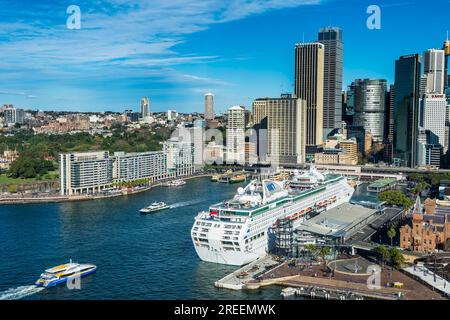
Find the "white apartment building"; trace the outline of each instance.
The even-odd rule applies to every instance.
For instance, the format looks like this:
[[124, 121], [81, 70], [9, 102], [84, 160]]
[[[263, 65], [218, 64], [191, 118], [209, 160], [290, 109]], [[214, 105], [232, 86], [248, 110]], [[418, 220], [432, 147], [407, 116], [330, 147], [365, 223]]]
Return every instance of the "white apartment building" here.
[[194, 160], [194, 143], [188, 139], [188, 141], [184, 141], [180, 138], [174, 137], [163, 143], [163, 150], [167, 157], [167, 166], [168, 174], [172, 176], [185, 176], [193, 174], [196, 170]]
[[113, 177], [114, 181], [130, 181], [142, 179], [147, 179], [152, 182], [166, 178], [168, 176], [167, 167], [167, 155], [161, 151], [156, 151], [154, 152], [130, 153], [118, 152], [114, 153]]
[[60, 191], [61, 195], [76, 195], [97, 193], [110, 186], [113, 180], [112, 171], [112, 165], [113, 159], [109, 156], [109, 152], [105, 151], [101, 151], [99, 152], [69, 153], [65, 154], [60, 154], [60, 158], [59, 162], [60, 166]]
[[245, 108], [238, 106], [234, 106], [228, 109], [228, 116], [226, 134], [226, 162], [231, 164], [237, 162], [235, 163], [244, 164], [245, 162]]

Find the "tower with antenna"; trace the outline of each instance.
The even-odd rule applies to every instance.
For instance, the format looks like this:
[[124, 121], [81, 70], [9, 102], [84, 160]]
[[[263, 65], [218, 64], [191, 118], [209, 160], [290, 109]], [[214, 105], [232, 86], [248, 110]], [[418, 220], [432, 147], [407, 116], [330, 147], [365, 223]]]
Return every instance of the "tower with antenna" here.
[[447, 29], [446, 35], [446, 39], [444, 42], [443, 49], [445, 52], [445, 70], [444, 74], [445, 74], [444, 84], [445, 88], [447, 88], [449, 87], [448, 78], [448, 68], [450, 52], [450, 47], [449, 32]]

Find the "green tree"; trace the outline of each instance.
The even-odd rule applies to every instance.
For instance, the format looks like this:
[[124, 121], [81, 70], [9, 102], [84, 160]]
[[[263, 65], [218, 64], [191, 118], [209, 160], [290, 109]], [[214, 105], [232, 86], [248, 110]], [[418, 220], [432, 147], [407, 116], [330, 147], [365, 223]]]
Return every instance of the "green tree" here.
[[405, 195], [402, 191], [398, 190], [389, 190], [383, 192], [379, 194], [379, 200], [383, 202], [385, 202], [389, 205], [392, 205], [401, 206], [405, 209], [409, 209], [414, 203], [414, 201], [410, 198]]
[[377, 247], [373, 250], [378, 254], [381, 259], [382, 263], [382, 265], [388, 261], [389, 261], [390, 257], [390, 255], [389, 250], [383, 245], [381, 245]]
[[405, 260], [404, 256], [403, 255], [400, 251], [400, 250], [395, 247], [391, 247], [389, 250], [389, 254], [392, 266], [398, 269], [402, 266]]
[[306, 244], [305, 247], [305, 249], [309, 252], [312, 257], [314, 257], [317, 252], [317, 248], [315, 244]]
[[387, 232], [387, 236], [390, 238], [391, 242], [391, 246], [393, 246], [393, 239], [396, 235], [396, 232], [394, 228], [392, 226]]

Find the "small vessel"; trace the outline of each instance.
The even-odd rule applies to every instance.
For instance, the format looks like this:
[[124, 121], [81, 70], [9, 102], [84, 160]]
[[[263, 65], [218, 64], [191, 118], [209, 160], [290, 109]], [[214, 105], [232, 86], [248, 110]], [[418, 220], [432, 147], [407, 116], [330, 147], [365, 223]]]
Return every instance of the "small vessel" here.
[[238, 183], [242, 182], [246, 180], [246, 175], [244, 174], [233, 175], [229, 180], [229, 183]]
[[179, 179], [171, 181], [169, 181], [166, 185], [166, 186], [170, 186], [175, 187], [181, 186], [186, 184], [186, 181]]
[[163, 202], [155, 202], [151, 204], [151, 205], [140, 210], [140, 213], [149, 213], [158, 211], [170, 208], [170, 206]]
[[41, 274], [39, 278], [34, 285], [47, 288], [60, 284], [65, 283], [69, 280], [73, 279], [77, 277], [84, 277], [88, 275], [96, 272], [97, 266], [90, 264], [85, 264], [73, 263], [71, 259], [70, 262], [66, 264], [64, 264], [45, 270], [45, 272]]

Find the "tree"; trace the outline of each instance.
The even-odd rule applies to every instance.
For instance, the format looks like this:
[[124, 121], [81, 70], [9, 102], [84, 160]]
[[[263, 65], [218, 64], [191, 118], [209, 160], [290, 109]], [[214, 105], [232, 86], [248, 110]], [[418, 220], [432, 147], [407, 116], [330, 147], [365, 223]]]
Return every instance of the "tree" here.
[[317, 248], [315, 244], [306, 244], [305, 247], [305, 249], [309, 252], [311, 256], [315, 256], [316, 252], [317, 252]]
[[390, 238], [391, 242], [391, 248], [393, 245], [393, 239], [396, 235], [396, 232], [394, 228], [392, 226], [387, 232], [387, 236]]
[[330, 255], [331, 249], [330, 247], [321, 247], [319, 251], [319, 255], [322, 259], [324, 261], [324, 265], [326, 265], [326, 256]]
[[414, 203], [414, 201], [410, 198], [405, 195], [402, 191], [398, 190], [389, 190], [383, 192], [379, 194], [379, 200], [383, 202], [385, 202], [389, 205], [391, 205], [402, 206], [405, 210], [410, 208]]
[[373, 250], [378, 253], [379, 257], [381, 258], [382, 264], [382, 265], [387, 261], [389, 261], [390, 257], [389, 251], [384, 245], [380, 245]]
[[392, 266], [398, 269], [399, 268], [402, 266], [405, 260], [405, 259], [402, 253], [396, 247], [392, 247], [389, 249], [389, 253]]

